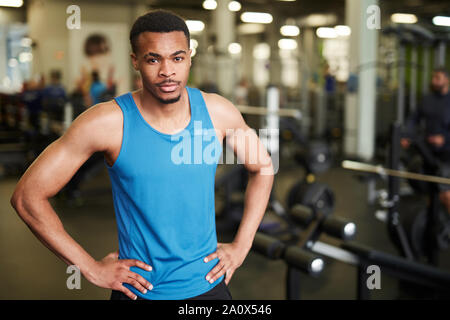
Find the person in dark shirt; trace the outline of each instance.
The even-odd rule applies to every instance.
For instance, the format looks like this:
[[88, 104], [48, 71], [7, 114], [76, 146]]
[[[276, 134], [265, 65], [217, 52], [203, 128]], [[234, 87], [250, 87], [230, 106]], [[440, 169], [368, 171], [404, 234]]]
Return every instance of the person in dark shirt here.
[[49, 114], [50, 118], [54, 120], [61, 121], [63, 120], [64, 105], [67, 100], [66, 92], [64, 88], [61, 84], [61, 73], [57, 70], [53, 70], [50, 75], [51, 83], [43, 89], [43, 103], [46, 110]]
[[40, 128], [40, 116], [42, 109], [42, 90], [39, 84], [33, 80], [27, 81], [29, 82], [24, 82], [23, 89], [21, 96], [22, 101], [26, 107], [28, 113], [28, 117], [31, 128], [34, 132], [39, 132]]
[[[431, 82], [431, 93], [424, 96], [421, 104], [415, 112], [408, 119], [406, 128], [408, 135], [414, 135], [414, 131], [417, 131], [418, 126], [422, 123], [424, 131], [425, 140], [429, 148], [442, 164], [441, 174], [445, 176], [450, 176], [450, 103], [449, 80], [449, 72], [443, 67], [434, 69]], [[450, 214], [450, 185], [440, 185], [440, 198]], [[408, 148], [411, 141], [407, 138], [402, 138], [401, 142], [402, 148]]]

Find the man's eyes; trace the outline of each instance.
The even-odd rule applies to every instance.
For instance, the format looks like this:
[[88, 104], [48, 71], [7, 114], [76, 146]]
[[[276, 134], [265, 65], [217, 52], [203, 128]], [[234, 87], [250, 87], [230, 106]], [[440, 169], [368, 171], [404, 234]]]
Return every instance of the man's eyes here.
[[[159, 60], [156, 58], [150, 58], [152, 59], [148, 59], [147, 62], [150, 63], [158, 63]], [[179, 62], [183, 61], [185, 59], [182, 57], [176, 57], [175, 56], [174, 61]]]

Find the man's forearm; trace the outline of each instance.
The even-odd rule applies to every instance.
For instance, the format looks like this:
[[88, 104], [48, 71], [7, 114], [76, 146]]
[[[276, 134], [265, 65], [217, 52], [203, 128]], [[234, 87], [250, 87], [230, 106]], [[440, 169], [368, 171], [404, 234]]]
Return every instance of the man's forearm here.
[[27, 200], [22, 197], [18, 197], [12, 201], [13, 206], [21, 218], [27, 225], [33, 233], [41, 242], [61, 259], [69, 265], [77, 265], [86, 277], [90, 278], [94, 266], [96, 262], [65, 230], [60, 220], [50, 204], [48, 200]]
[[249, 173], [248, 183], [245, 195], [245, 205], [242, 219], [235, 237], [234, 242], [246, 250], [249, 251], [252, 245], [253, 240], [266, 210], [272, 187], [274, 176], [270, 175], [255, 174]]

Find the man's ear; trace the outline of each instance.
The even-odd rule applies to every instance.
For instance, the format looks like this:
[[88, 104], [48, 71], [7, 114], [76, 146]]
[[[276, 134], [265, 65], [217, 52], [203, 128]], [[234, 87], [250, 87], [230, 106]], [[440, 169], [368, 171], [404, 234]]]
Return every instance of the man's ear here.
[[135, 53], [133, 51], [132, 53], [131, 51], [130, 56], [132, 60], [132, 63], [135, 70], [138, 70], [138, 61]]
[[190, 68], [192, 65], [192, 49], [189, 49], [189, 58]]

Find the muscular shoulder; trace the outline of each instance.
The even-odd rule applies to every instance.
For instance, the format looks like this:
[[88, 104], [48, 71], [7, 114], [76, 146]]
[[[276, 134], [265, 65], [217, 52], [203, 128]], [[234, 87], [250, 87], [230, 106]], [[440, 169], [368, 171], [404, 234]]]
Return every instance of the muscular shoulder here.
[[93, 148], [92, 152], [101, 151], [105, 151], [115, 144], [117, 138], [121, 139], [123, 123], [123, 115], [121, 109], [114, 100], [100, 103], [89, 108], [76, 118], [68, 130], [64, 135], [63, 139], [74, 141], [78, 141], [86, 144]]
[[230, 101], [223, 97], [217, 94], [209, 93], [202, 92], [204, 99], [211, 117], [214, 123], [214, 126], [222, 130], [243, 128], [242, 129], [248, 128], [240, 112]]

